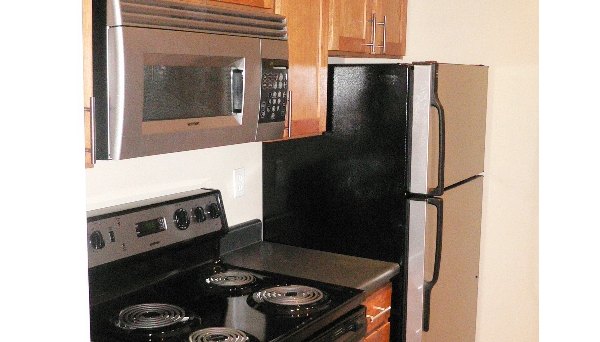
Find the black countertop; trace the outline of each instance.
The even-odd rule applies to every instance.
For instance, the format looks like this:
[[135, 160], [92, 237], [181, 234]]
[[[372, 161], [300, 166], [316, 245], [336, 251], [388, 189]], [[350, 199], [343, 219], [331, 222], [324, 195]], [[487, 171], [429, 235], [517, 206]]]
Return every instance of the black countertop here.
[[261, 241], [222, 255], [224, 261], [235, 266], [284, 274], [364, 290], [366, 295], [378, 289], [400, 272], [400, 266], [394, 263], [332, 253], [267, 242]]

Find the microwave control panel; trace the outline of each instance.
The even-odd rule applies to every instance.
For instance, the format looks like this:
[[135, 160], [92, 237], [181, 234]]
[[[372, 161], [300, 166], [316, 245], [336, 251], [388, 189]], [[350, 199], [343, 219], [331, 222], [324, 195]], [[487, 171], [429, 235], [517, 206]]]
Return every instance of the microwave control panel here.
[[261, 92], [261, 97], [259, 113], [259, 123], [276, 122], [281, 122], [285, 120], [286, 111], [288, 106], [288, 62], [285, 60], [271, 60], [263, 59], [262, 67]]

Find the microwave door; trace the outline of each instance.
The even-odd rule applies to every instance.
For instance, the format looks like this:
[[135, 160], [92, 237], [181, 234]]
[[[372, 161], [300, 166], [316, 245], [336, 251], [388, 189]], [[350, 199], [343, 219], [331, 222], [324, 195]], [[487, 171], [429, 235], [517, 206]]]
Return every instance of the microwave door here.
[[108, 61], [109, 107], [109, 147], [111, 159], [121, 159], [254, 141], [258, 119], [256, 104], [259, 103], [261, 69], [260, 40], [255, 38], [130, 27], [109, 27], [108, 40], [110, 54]]

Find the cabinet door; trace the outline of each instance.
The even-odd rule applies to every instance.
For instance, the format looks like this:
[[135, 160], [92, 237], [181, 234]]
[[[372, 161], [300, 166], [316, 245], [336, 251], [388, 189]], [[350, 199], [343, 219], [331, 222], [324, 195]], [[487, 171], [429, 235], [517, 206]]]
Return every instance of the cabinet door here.
[[389, 322], [387, 322], [387, 323], [380, 327], [376, 330], [369, 334], [365, 337], [364, 342], [389, 342], [390, 340], [390, 332], [391, 326]]
[[84, 89], [83, 93], [84, 113], [85, 145], [85, 164], [86, 168], [93, 167], [92, 152], [91, 119], [90, 99], [93, 95], [92, 66], [92, 0], [82, 0], [82, 22], [83, 44], [83, 77]]
[[[319, 134], [325, 131], [326, 120], [327, 82], [327, 48], [326, 44], [327, 24], [327, 0], [307, 0], [303, 1], [287, 0], [276, 0], [275, 7], [275, 13], [287, 16], [288, 24], [289, 64], [289, 89], [292, 93], [291, 126], [291, 137]], [[285, 134], [287, 137], [287, 128]]]
[[[386, 324], [389, 324], [391, 305], [392, 287], [391, 283], [387, 283], [387, 284], [370, 295], [367, 298], [363, 303], [366, 309], [367, 321], [367, 326], [366, 335], [370, 335], [377, 330]], [[389, 329], [387, 333], [389, 341]]]
[[371, 19], [374, 9], [372, 0], [329, 0], [329, 36], [328, 47], [330, 51], [330, 55], [346, 55], [354, 53], [359, 54], [370, 54], [371, 48], [365, 44], [371, 43], [372, 39], [372, 30]]
[[266, 12], [273, 12], [274, 0], [208, 0], [204, 0], [208, 5], [224, 7], [241, 10], [254, 10]]
[[375, 42], [377, 46], [383, 46], [385, 36], [385, 53], [382, 48], [376, 48], [376, 53], [388, 56], [401, 56], [405, 55], [406, 43], [406, 28], [407, 0], [377, 0], [375, 12], [378, 23], [382, 23], [385, 15], [386, 22], [385, 27], [382, 25], [377, 25]]

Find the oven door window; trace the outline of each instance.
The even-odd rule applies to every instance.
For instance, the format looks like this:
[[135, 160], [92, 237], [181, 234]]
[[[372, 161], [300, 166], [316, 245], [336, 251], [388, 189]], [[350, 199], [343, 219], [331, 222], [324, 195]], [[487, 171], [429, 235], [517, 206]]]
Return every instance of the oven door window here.
[[242, 125], [244, 94], [244, 76], [245, 62], [244, 58], [215, 56], [173, 55], [157, 54], [144, 54], [144, 81], [143, 118], [145, 133], [151, 133], [154, 129], [164, 132], [169, 125], [175, 130], [179, 127], [188, 127], [192, 126], [213, 127]]

